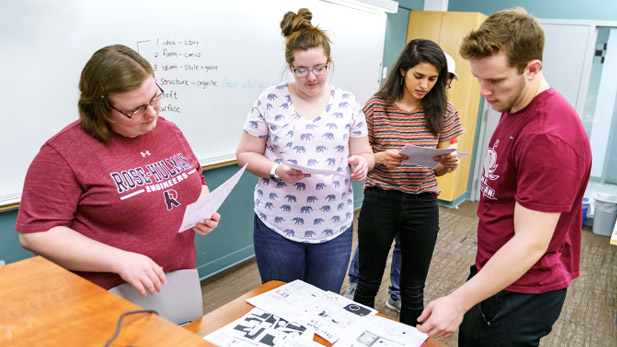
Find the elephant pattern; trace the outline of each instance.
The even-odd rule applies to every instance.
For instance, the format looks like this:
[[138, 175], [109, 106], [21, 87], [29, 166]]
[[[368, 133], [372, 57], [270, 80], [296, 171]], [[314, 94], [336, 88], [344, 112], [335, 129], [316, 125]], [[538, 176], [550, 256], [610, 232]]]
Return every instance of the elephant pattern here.
[[255, 211], [257, 215], [266, 226], [286, 238], [298, 242], [321, 243], [335, 238], [351, 226], [353, 213], [353, 192], [348, 168], [349, 148], [349, 139], [364, 137], [368, 135], [365, 117], [361, 107], [353, 95], [335, 87], [331, 87], [329, 101], [323, 113], [311, 119], [306, 119], [296, 111], [289, 93], [288, 84], [284, 83], [265, 90], [250, 110], [243, 130], [250, 135], [266, 139], [265, 156], [275, 162], [283, 164], [289, 163], [312, 168], [334, 170], [341, 174], [315, 174], [294, 183], [275, 183], [267, 178], [259, 179], [255, 189]]

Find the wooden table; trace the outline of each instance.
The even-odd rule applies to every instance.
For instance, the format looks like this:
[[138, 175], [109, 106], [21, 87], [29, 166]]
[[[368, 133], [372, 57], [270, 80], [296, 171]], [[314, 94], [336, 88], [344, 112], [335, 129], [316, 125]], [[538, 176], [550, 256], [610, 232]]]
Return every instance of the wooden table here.
[[[139, 307], [110, 293], [89, 281], [41, 257], [32, 258], [13, 263], [0, 268], [0, 346], [103, 346], [115, 331], [119, 316], [126, 311], [141, 309]], [[196, 335], [154, 314], [141, 313], [125, 316], [119, 336], [113, 342], [111, 346], [209, 346], [200, 336]]]
[[[246, 302], [246, 299], [256, 296], [285, 284], [284, 282], [276, 281], [270, 281], [252, 290], [240, 297], [213, 311], [207, 314], [201, 318], [185, 326], [185, 329], [195, 333], [200, 336], [205, 336], [241, 317], [255, 307]], [[434, 338], [430, 338], [422, 345], [428, 347], [445, 347], [447, 346]], [[314, 341], [326, 346], [333, 346], [329, 342], [315, 334]]]

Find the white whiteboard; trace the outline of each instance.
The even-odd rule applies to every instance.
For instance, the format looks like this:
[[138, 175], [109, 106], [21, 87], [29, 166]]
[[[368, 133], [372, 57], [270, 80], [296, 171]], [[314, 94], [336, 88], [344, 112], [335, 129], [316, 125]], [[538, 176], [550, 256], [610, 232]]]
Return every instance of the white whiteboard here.
[[334, 64], [329, 83], [352, 92], [362, 104], [378, 89], [383, 52], [386, 20], [386, 14], [366, 12], [319, 0], [218, 0], [138, 0], [1, 0], [0, 5], [0, 103], [2, 107], [0, 133], [0, 158], [3, 168], [0, 172], [0, 206], [18, 202], [27, 168], [43, 143], [77, 117], [78, 83], [82, 68], [96, 50], [109, 44], [124, 44], [137, 50], [156, 68], [155, 75], [167, 95], [162, 102], [161, 115], [177, 124], [183, 132], [203, 165], [233, 160], [245, 117], [253, 103], [264, 88], [293, 78], [287, 71], [284, 59], [284, 39], [281, 35], [279, 24], [285, 12], [307, 7], [314, 13], [312, 23], [325, 30], [332, 40], [332, 56]]

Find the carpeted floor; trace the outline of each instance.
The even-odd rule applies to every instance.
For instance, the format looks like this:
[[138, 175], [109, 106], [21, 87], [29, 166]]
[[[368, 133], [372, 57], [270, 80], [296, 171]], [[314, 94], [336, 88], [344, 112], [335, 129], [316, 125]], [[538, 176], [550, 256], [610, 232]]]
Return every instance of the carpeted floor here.
[[[590, 227], [585, 227], [582, 236], [581, 276], [575, 280], [569, 289], [562, 312], [551, 333], [541, 340], [541, 346], [546, 347], [595, 346], [617, 346], [617, 246], [609, 245], [609, 238], [593, 234]], [[474, 261], [476, 249], [476, 237], [477, 219], [476, 214], [477, 202], [466, 201], [456, 209], [440, 207], [440, 231], [426, 285], [425, 294], [425, 303], [451, 292], [467, 280], [469, 267]], [[389, 309], [385, 305], [390, 274], [387, 270], [376, 301], [376, 308], [382, 313], [398, 319], [398, 313]], [[449, 338], [440, 340], [450, 346], [457, 346], [458, 335], [455, 334]]]
[[[617, 305], [617, 246], [609, 245], [609, 238], [592, 233], [589, 226], [583, 230], [581, 269], [581, 276], [575, 280], [569, 289], [563, 311], [552, 332], [540, 342], [542, 347], [587, 346], [592, 347], [617, 346], [617, 327], [616, 323]], [[425, 292], [425, 303], [442, 296], [446, 295], [462, 284], [467, 279], [469, 267], [473, 262], [476, 249], [477, 203], [468, 201], [461, 204], [458, 209], [440, 207], [440, 222], [441, 228], [430, 269]], [[205, 314], [261, 284], [254, 260], [250, 260], [224, 272], [202, 281]], [[398, 313], [387, 308], [385, 304], [389, 282], [389, 269], [386, 269], [382, 285], [376, 299], [376, 310], [398, 320]], [[449, 338], [440, 340], [450, 346], [457, 346], [457, 333]], [[346, 279], [342, 289], [343, 294], [348, 284]]]

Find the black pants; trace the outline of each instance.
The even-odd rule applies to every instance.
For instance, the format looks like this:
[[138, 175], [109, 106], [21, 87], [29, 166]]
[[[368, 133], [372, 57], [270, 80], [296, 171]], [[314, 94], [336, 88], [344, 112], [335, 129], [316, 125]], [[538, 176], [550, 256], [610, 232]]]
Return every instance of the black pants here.
[[373, 188], [368, 188], [365, 192], [363, 204], [359, 217], [358, 231], [359, 247], [359, 277], [354, 300], [367, 306], [374, 307], [375, 297], [381, 284], [389, 251], [396, 234], [399, 234], [401, 254], [401, 273], [400, 277], [401, 307], [400, 321], [413, 326], [417, 325], [417, 319], [423, 310], [423, 292], [439, 228], [439, 211], [435, 193], [410, 194]]
[[[506, 291], [502, 291], [474, 306], [466, 313], [459, 329], [459, 346], [539, 346], [540, 339], [550, 333], [553, 325], [559, 317], [566, 295], [567, 288], [540, 294], [525, 294]], [[470, 270], [470, 279], [478, 272], [474, 264]]]

